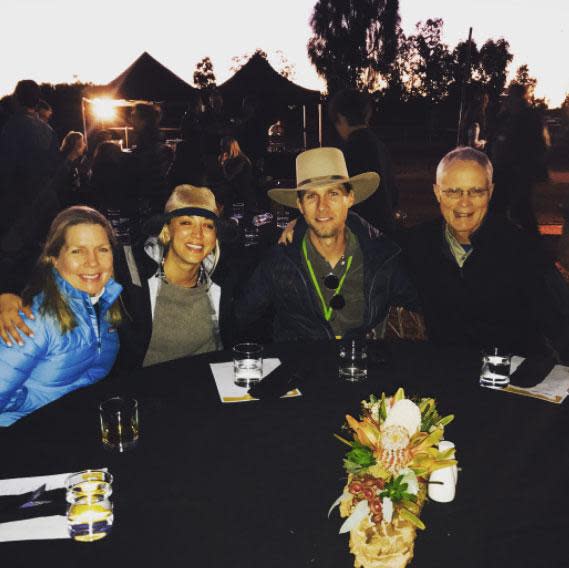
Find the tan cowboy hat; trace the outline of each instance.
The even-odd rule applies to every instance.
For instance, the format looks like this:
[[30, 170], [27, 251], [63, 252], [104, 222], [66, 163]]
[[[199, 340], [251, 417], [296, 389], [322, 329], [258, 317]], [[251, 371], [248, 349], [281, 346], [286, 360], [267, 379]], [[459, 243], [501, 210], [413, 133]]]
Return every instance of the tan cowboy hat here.
[[299, 154], [296, 159], [296, 170], [297, 188], [273, 188], [268, 191], [269, 197], [278, 203], [290, 207], [297, 208], [297, 201], [298, 191], [335, 184], [349, 183], [355, 196], [354, 204], [362, 202], [374, 193], [379, 186], [380, 176], [375, 172], [366, 172], [349, 178], [344, 155], [340, 149], [329, 147], [323, 147], [308, 150]]

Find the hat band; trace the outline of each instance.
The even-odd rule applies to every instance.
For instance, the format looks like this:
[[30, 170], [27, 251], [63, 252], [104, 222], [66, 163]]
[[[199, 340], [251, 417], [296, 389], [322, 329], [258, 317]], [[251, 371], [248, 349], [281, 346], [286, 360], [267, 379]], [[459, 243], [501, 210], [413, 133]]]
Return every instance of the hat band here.
[[350, 181], [348, 177], [340, 175], [327, 175], [323, 176], [319, 176], [311, 178], [308, 178], [302, 181], [297, 185], [297, 189], [301, 189], [305, 185], [317, 182], [324, 181], [340, 181], [345, 182]]
[[219, 216], [210, 210], [204, 208], [198, 207], [185, 207], [183, 208], [176, 209], [166, 214], [166, 222], [170, 220], [175, 217], [184, 216], [197, 216], [204, 217], [208, 219], [216, 220]]

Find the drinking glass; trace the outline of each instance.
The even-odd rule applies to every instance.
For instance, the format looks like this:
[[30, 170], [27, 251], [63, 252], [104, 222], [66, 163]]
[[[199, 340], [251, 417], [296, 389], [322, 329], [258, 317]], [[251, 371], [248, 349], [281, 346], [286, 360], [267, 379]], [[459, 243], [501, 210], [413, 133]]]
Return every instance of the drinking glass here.
[[234, 381], [237, 386], [248, 388], [258, 383], [263, 378], [263, 348], [260, 344], [249, 342], [251, 343], [242, 343], [238, 344], [233, 347], [234, 373]]
[[510, 375], [511, 355], [500, 349], [495, 347], [482, 354], [482, 365], [480, 377], [480, 385], [488, 388], [501, 389], [509, 385], [510, 381]]
[[276, 224], [277, 228], [282, 229], [286, 228], [289, 221], [289, 213], [287, 209], [283, 206], [279, 206], [276, 211]]
[[244, 202], [237, 202], [232, 205], [233, 212], [232, 216], [235, 218], [239, 220], [243, 218], [244, 216], [244, 212], [245, 206]]
[[139, 425], [138, 404], [135, 399], [119, 397], [115, 397], [105, 401], [100, 404], [100, 419], [103, 445], [108, 449], [120, 452], [123, 452], [136, 446], [139, 436]]
[[252, 225], [245, 227], [244, 232], [244, 236], [245, 240], [244, 245], [246, 247], [254, 246], [258, 244], [260, 235], [259, 230], [257, 226]]
[[367, 348], [367, 341], [363, 338], [340, 340], [338, 348], [339, 372], [339, 377], [348, 381], [353, 382], [361, 381], [367, 378], [367, 359], [368, 355]]
[[112, 491], [112, 476], [109, 472], [102, 470], [87, 470], [70, 475], [66, 481], [66, 500], [68, 504], [67, 514], [68, 530], [72, 539], [82, 542], [90, 542], [103, 539], [111, 530], [114, 518], [112, 505], [110, 498]]

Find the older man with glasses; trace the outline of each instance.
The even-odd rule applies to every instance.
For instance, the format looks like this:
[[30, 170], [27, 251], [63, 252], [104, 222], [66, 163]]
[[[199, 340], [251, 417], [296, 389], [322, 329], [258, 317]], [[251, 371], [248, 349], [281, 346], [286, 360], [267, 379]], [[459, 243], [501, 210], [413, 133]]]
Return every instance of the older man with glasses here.
[[458, 147], [444, 156], [437, 168], [434, 192], [443, 218], [411, 228], [403, 237], [402, 243], [413, 279], [419, 292], [429, 339], [442, 344], [486, 348], [498, 347], [520, 355], [542, 354], [554, 346], [560, 358], [567, 360], [568, 316], [567, 290], [536, 238], [511, 224], [507, 219], [489, 214], [488, 210], [493, 190], [493, 166], [484, 153], [469, 147]]
[[274, 309], [273, 337], [275, 341], [294, 341], [310, 339], [328, 339], [366, 335], [381, 326], [391, 304], [414, 308], [416, 293], [400, 263], [400, 248], [356, 215], [349, 212], [352, 205], [362, 202], [378, 190], [379, 174], [366, 171], [350, 178], [342, 151], [335, 148], [316, 148], [299, 154], [296, 164], [297, 188], [272, 188], [268, 195], [277, 203], [299, 209], [301, 214], [295, 227], [291, 245], [274, 248], [271, 253], [257, 268], [236, 307], [237, 318], [243, 325], [251, 323], [270, 307]]

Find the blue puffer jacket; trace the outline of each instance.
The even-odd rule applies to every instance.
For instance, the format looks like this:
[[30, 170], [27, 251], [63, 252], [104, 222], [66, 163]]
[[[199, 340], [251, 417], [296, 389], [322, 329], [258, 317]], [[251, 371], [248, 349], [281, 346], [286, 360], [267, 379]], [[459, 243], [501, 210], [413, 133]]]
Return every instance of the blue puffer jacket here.
[[43, 300], [43, 294], [39, 294], [33, 299], [32, 308], [37, 319], [26, 321], [34, 334], [34, 338], [26, 338], [23, 346], [8, 347], [0, 340], [0, 426], [8, 426], [24, 416], [76, 389], [95, 383], [107, 375], [115, 360], [119, 347], [118, 333], [106, 320], [104, 316], [120, 294], [122, 287], [111, 278], [107, 284], [99, 302], [99, 317], [87, 293], [75, 289], [54, 270], [55, 279], [60, 292], [66, 300], [76, 319], [76, 327], [63, 335], [55, 317], [40, 314], [39, 309]]

